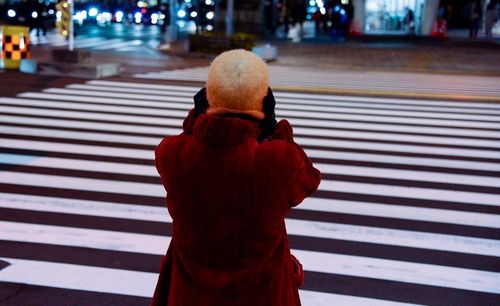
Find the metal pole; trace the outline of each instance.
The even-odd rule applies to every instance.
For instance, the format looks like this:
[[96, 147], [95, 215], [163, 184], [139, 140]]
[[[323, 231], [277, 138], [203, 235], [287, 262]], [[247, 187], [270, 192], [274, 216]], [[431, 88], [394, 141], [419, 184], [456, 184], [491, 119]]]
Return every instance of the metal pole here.
[[170, 43], [178, 40], [177, 19], [177, 6], [176, 4], [177, 0], [171, 0], [169, 1], [170, 21], [170, 25], [168, 31], [168, 36], [167, 43]]
[[69, 44], [68, 42], [69, 47], [69, 51], [73, 51], [74, 47], [74, 25], [73, 21], [74, 5], [74, 0], [68, 0], [70, 6], [69, 19], [69, 34], [68, 32], [69, 38]]
[[233, 35], [234, 30], [233, 27], [233, 20], [234, 4], [234, 0], [229, 0], [227, 1], [226, 20], [226, 36], [230, 36]]

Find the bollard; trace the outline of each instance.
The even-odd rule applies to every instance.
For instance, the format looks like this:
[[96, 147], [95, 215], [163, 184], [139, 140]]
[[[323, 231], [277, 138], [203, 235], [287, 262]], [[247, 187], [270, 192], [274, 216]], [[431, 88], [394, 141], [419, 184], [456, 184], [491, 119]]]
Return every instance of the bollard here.
[[18, 69], [20, 65], [20, 61], [23, 59], [30, 59], [29, 29], [29, 27], [19, 26], [0, 26], [0, 37], [1, 47], [0, 68], [5, 69]]

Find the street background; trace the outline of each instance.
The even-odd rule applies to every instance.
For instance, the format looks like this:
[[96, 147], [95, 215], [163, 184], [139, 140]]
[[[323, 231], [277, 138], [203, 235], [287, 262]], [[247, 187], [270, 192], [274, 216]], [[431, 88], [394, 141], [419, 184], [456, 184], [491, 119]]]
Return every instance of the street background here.
[[[290, 119], [298, 143], [302, 146], [323, 174], [320, 190], [286, 217], [292, 252], [303, 262], [306, 281], [300, 293], [304, 305], [497, 305], [500, 301], [500, 154], [500, 55], [497, 40], [470, 40], [459, 30], [447, 40], [333, 42], [322, 39], [305, 39], [299, 43], [283, 39], [264, 41], [278, 47], [278, 59], [269, 63], [272, 85], [277, 99], [277, 117]], [[7, 70], [0, 72], [0, 305], [148, 305], [162, 256], [171, 236], [171, 221], [164, 207], [164, 193], [153, 165], [153, 150], [163, 136], [178, 134], [185, 115], [192, 106], [192, 96], [202, 87], [212, 55], [160, 52], [160, 33], [148, 27], [90, 27], [76, 38], [75, 47], [91, 50], [94, 63], [120, 62], [122, 75], [99, 80], [25, 74]], [[42, 38], [33, 37], [32, 59], [50, 61], [50, 51], [65, 44], [53, 32]]]

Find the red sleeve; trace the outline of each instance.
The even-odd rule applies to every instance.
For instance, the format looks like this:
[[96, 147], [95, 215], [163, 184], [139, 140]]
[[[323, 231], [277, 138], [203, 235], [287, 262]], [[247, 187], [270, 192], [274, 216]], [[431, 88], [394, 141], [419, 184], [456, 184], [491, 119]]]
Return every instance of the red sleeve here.
[[317, 190], [318, 187], [321, 180], [321, 173], [313, 165], [311, 160], [307, 156], [303, 149], [293, 141], [293, 130], [287, 120], [281, 120], [278, 124], [272, 139], [286, 140], [289, 144], [289, 148], [287, 168], [284, 172], [285, 175], [284, 180], [288, 188], [289, 206], [295, 206], [299, 204], [307, 197]]

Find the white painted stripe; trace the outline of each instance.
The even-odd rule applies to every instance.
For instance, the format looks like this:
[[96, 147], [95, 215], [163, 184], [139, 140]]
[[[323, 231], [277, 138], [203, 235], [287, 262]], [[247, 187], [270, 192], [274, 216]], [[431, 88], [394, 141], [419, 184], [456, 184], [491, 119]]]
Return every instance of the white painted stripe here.
[[[479, 158], [499, 158], [498, 152], [491, 150], [481, 150], [454, 148], [438, 147], [411, 145], [405, 145], [385, 143], [374, 143], [358, 141], [349, 141], [322, 139], [295, 137], [296, 142], [303, 146], [312, 146], [330, 148], [336, 147], [369, 150], [379, 150], [393, 152], [408, 152], [424, 154], [445, 155], [467, 157], [473, 156]], [[109, 134], [82, 132], [72, 132], [66, 137], [71, 137], [71, 139], [76, 139], [95, 140], [97, 138], [109, 141], [112, 139], [122, 139], [118, 141], [128, 140], [131, 144], [133, 136], [121, 136]], [[5, 133], [20, 133], [23, 131], [33, 133], [37, 129], [5, 127]], [[139, 137], [144, 144], [156, 145], [155, 137]], [[179, 130], [165, 128], [165, 136], [169, 131], [177, 135]], [[154, 118], [147, 118], [147, 123], [153, 123]], [[22, 113], [21, 109], [17, 109], [18, 113]], [[89, 117], [93, 117], [94, 114], [90, 114]], [[60, 135], [64, 134], [61, 130]], [[4, 108], [0, 107], [0, 111]], [[53, 111], [55, 113], [61, 111]]]
[[[371, 227], [354, 226], [330, 223], [324, 223], [324, 225], [318, 225], [318, 231], [313, 231], [314, 227], [307, 230], [303, 227], [295, 233], [294, 227], [287, 227], [290, 233], [315, 237], [319, 235], [327, 238], [360, 241], [393, 245], [404, 245], [409, 247], [430, 248], [442, 250], [475, 254], [488, 254], [492, 256], [500, 256], [500, 241], [439, 234], [425, 234], [416, 232], [397, 230], [379, 229]], [[109, 192], [150, 196], [165, 197], [165, 192], [161, 185], [110, 181], [93, 179], [42, 175], [38, 174], [29, 174], [10, 172], [0, 172], [0, 183], [48, 187], [99, 192]], [[378, 188], [383, 192], [387, 190], [391, 192], [392, 186]], [[449, 198], [444, 200], [459, 201], [460, 199]], [[474, 241], [474, 248], [470, 247], [470, 241]], [[337, 185], [346, 184], [342, 182], [333, 182]], [[449, 194], [454, 195], [454, 192], [440, 191]], [[481, 198], [475, 198], [472, 200], [481, 200]], [[392, 196], [399, 195], [392, 192]], [[487, 205], [487, 203], [481, 202], [480, 204]], [[385, 236], [381, 233], [390, 233]], [[370, 184], [357, 184], [361, 186]], [[344, 191], [339, 187], [339, 192]], [[497, 202], [500, 196], [496, 196]], [[322, 221], [315, 224], [323, 224]], [[364, 232], [358, 236], [355, 234]], [[412, 195], [416, 199], [418, 196]]]
[[[321, 115], [325, 116], [332, 114], [346, 112], [354, 114], [394, 116], [405, 116], [415, 118], [436, 118], [462, 120], [473, 121], [473, 120], [499, 122], [498, 116], [492, 115], [463, 114], [453, 113], [442, 113], [422, 112], [415, 110], [408, 111], [400, 110], [395, 111], [389, 110], [363, 109], [358, 108], [336, 107], [331, 110], [322, 110], [321, 107], [289, 105], [283, 103], [282, 105], [288, 110], [308, 110], [310, 114]], [[168, 99], [164, 96], [148, 96], [141, 94], [120, 93], [112, 92], [102, 92], [98, 91], [51, 88], [43, 91], [54, 94], [34, 93], [25, 93], [18, 95], [21, 97], [34, 97], [56, 99], [62, 99], [72, 101], [82, 101], [83, 96], [90, 96], [87, 101], [92, 101], [106, 103], [107, 99], [99, 98], [101, 97], [131, 99], [142, 101], [164, 101]], [[191, 100], [177, 97], [177, 99], [181, 99], [186, 102], [191, 102]], [[276, 110], [281, 110], [279, 103]], [[114, 99], [115, 102], [121, 102], [118, 100]], [[325, 111], [333, 112], [331, 113], [325, 113]], [[78, 98], [76, 95], [82, 96]]]
[[[477, 186], [487, 186], [500, 188], [500, 178], [492, 177], [431, 172], [380, 168], [325, 164], [316, 162], [315, 166], [324, 174], [383, 178], [401, 180], [409, 180], [455, 184]], [[158, 175], [153, 165], [139, 165], [97, 161], [93, 161], [48, 157], [41, 157], [4, 153], [0, 153], [0, 163], [15, 165], [24, 165], [53, 168], [111, 173], [138, 175], [157, 177]]]
[[299, 250], [293, 250], [293, 252], [301, 262], [307, 271], [319, 272], [378, 279], [401, 282], [468, 290], [492, 293], [496, 294], [500, 293], [499, 273], [460, 268], [449, 267], [382, 259], [315, 252]]
[[[494, 131], [430, 127], [393, 125], [389, 124], [378, 124], [324, 121], [296, 119], [288, 119], [292, 125], [307, 125], [320, 128], [313, 131], [327, 133], [331, 130], [325, 130], [326, 128], [337, 129], [355, 129], [396, 133], [396, 132], [411, 133], [419, 133], [471, 137], [499, 138], [500, 132]], [[124, 124], [114, 124], [94, 122], [91, 123], [66, 119], [65, 120], [23, 117], [12, 115], [4, 115], [0, 118], [0, 122], [11, 123], [19, 123], [32, 124], [46, 126], [83, 128], [98, 130], [106, 130], [138, 133], [163, 134], [162, 130], [159, 128], [137, 125], [132, 126]], [[177, 119], [166, 118], [161, 121], [165, 125], [171, 125], [181, 127], [183, 121], [181, 118]], [[70, 112], [69, 118], [74, 118], [87, 119], [90, 114], [83, 112]], [[299, 131], [309, 130], [309, 128], [304, 129], [295, 127], [295, 132]], [[37, 114], [36, 110], [31, 109], [30, 115]], [[118, 119], [121, 115], [113, 115]], [[96, 119], [107, 119], [105, 118], [97, 117]], [[135, 120], [144, 119], [141, 117]], [[127, 120], [129, 115], [125, 115]], [[356, 132], [351, 132], [354, 136]]]
[[375, 299], [362, 297], [351, 296], [335, 294], [302, 290], [299, 290], [300, 297], [302, 305], [307, 306], [330, 306], [334, 305], [351, 306], [364, 306], [368, 305], [373, 306], [393, 306], [414, 305], [418, 304], [411, 304], [396, 302]]
[[[500, 148], [500, 141], [449, 137], [431, 136], [411, 135], [392, 133], [382, 133], [358, 131], [344, 131], [324, 129], [308, 128], [294, 128], [294, 134], [301, 136], [323, 137], [364, 139], [384, 141], [407, 142], [443, 145], [468, 146], [482, 147], [490, 149], [496, 148]], [[497, 134], [500, 135], [500, 130]]]
[[[426, 94], [431, 93], [449, 93], [451, 89], [454, 94], [472, 94], [480, 96], [497, 96], [498, 91], [493, 87], [481, 90], [475, 89], [446, 87], [442, 88], [431, 88], [425, 83], [425, 87], [414, 84], [411, 86], [397, 86], [394, 82], [394, 86], [391, 87], [382, 83], [370, 85], [371, 84], [361, 84], [356, 82], [346, 83], [332, 81], [329, 83], [305, 83], [301, 81], [283, 80], [277, 80], [271, 74], [270, 81], [271, 87], [276, 86], [294, 86], [307, 87], [309, 86], [313, 88], [321, 87], [357, 90], [377, 90], [394, 91], [394, 89], [402, 90], [415, 93], [421, 92]], [[207, 77], [201, 77], [194, 75], [167, 75], [159, 73], [151, 73], [144, 75], [145, 74], [134, 75], [134, 77], [146, 79], [170, 80], [181, 81], [191, 81], [206, 82]]]
[[5, 208], [25, 210], [82, 215], [89, 216], [95, 216], [124, 219], [167, 223], [171, 223], [172, 219], [168, 213], [166, 206], [162, 207], [147, 206], [143, 205], [121, 204], [110, 202], [82, 200], [65, 198], [60, 198], [20, 194], [0, 193], [0, 207]]
[[[417, 89], [424, 88], [428, 90], [436, 90], [445, 88], [458, 90], [497, 89], [495, 86], [498, 82], [496, 78], [491, 79], [460, 76], [461, 78], [453, 77], [454, 83], [446, 78], [430, 76], [419, 74], [389, 73], [369, 72], [362, 74], [357, 73], [343, 72], [341, 76], [330, 73], [332, 72], [317, 70], [318, 71], [306, 70], [300, 67], [288, 67], [286, 68], [270, 65], [269, 70], [271, 83], [293, 83], [318, 86], [323, 85], [331, 86], [353, 84], [351, 85], [362, 84], [368, 86], [391, 87], [409, 87], [408, 84]], [[201, 81], [205, 81], [208, 76], [208, 67], [193, 68], [138, 74], [134, 76], [146, 78], [149, 77], [171, 79], [188, 79]]]
[[368, 243], [383, 245], [397, 246], [433, 250], [488, 256], [500, 257], [500, 241], [492, 239], [476, 238], [454, 235], [440, 234], [406, 230], [399, 230], [376, 227], [354, 225], [313, 221], [307, 221], [295, 219], [286, 219], [286, 227], [289, 235], [294, 235], [307, 237], [311, 237]]
[[[303, 264], [306, 271], [366, 277], [403, 282], [494, 293], [500, 293], [499, 273], [460, 268], [382, 259], [299, 250], [291, 250]], [[117, 251], [142, 253], [147, 254], [163, 255], [170, 238], [161, 236], [75, 228], [0, 221], [0, 229], [4, 240], [72, 246], [78, 246]]]
[[338, 114], [314, 112], [303, 112], [282, 110], [277, 112], [278, 116], [287, 118], [290, 117], [295, 117], [309, 119], [336, 120], [366, 121], [371, 122], [393, 123], [408, 124], [433, 125], [441, 127], [461, 127], [491, 129], [500, 129], [500, 123], [483, 121], [465, 121], [446, 119], [447, 120], [439, 119], [415, 118], [391, 116], [382, 116], [359, 114]]
[[[133, 114], [163, 115], [168, 116], [173, 115], [171, 110], [146, 109], [143, 107], [125, 107], [101, 105], [92, 105], [54, 101], [41, 101], [25, 99], [11, 98], [0, 98], [0, 102], [25, 106], [39, 106], [43, 107], [48, 106], [59, 108], [81, 110], [96, 110], [118, 112], [123, 112]], [[457, 136], [468, 136], [467, 135], [482, 137], [498, 137], [499, 133], [495, 132], [481, 131], [458, 129], [446, 129], [419, 127], [414, 128], [394, 125], [390, 125], [381, 129], [377, 123], [367, 127], [360, 123], [324, 122], [323, 120], [319, 121], [299, 119], [290, 119], [294, 124], [301, 125], [308, 125], [322, 127], [356, 128], [358, 129], [377, 128], [386, 131], [394, 131], [394, 129], [401, 129], [405, 132], [410, 132], [412, 133], [419, 132], [418, 128], [425, 129], [420, 132], [445, 133], [451, 133]], [[178, 107], [179, 103], [170, 103], [164, 102], [160, 104], [153, 103], [157, 106], [178, 108], [188, 110], [192, 106]], [[326, 135], [333, 132], [327, 130], [307, 129], [302, 129], [301, 133], [320, 133]], [[120, 105], [124, 104], [127, 100], [112, 100], [106, 99], [106, 102], [112, 102]], [[39, 93], [27, 93], [28, 96], [38, 97]], [[336, 131], [337, 134], [344, 133], [353, 133], [351, 132]], [[417, 139], [426, 136], [411, 136]], [[364, 135], [378, 135], [378, 134], [365, 133]], [[141, 101], [136, 104], [134, 100], [134, 105], [141, 105]], [[446, 141], [456, 141], [456, 139], [449, 139]], [[181, 113], [181, 116], [185, 116], [185, 113]], [[379, 134], [379, 137], [385, 136]], [[435, 139], [433, 138], [424, 138], [427, 139]], [[174, 114], [178, 114], [176, 111]], [[333, 134], [330, 136], [336, 136]]]
[[[313, 126], [328, 127], [330, 121], [326, 121], [325, 119], [339, 120], [366, 121], [385, 123], [413, 124], [426, 125], [435, 125], [441, 127], [449, 127], [495, 129], [500, 129], [500, 124], [492, 122], [472, 121], [465, 121], [413, 118], [406, 118], [382, 116], [338, 114], [326, 114], [315, 112], [299, 112], [295, 111], [277, 110], [277, 117], [290, 117], [307, 118], [305, 119], [288, 119], [293, 122], [302, 122], [297, 124], [307, 124]], [[186, 118], [187, 110], [191, 108], [187, 106], [183, 107], [186, 111], [172, 110], [150, 110], [142, 108], [119, 107], [100, 105], [83, 105], [67, 104], [63, 107], [70, 109], [86, 109], [90, 110], [95, 109], [114, 111], [125, 113], [140, 113], [154, 115], [161, 114], [170, 117]], [[113, 103], [122, 104], [124, 99], [85, 97], [66, 96], [63, 98], [70, 101], [85, 102], [100, 102], [105, 103], [113, 101]], [[22, 97], [56, 99], [62, 99], [59, 95], [36, 93], [24, 93]], [[16, 112], [14, 107], [4, 106], [2, 108], [9, 112]], [[0, 101], [16, 101], [16, 98], [0, 98]], [[41, 110], [49, 113], [57, 111], [51, 110]], [[167, 107], [167, 101], [161, 104]], [[28, 99], [26, 103], [32, 103]], [[157, 118], [150, 117], [152, 120]], [[27, 110], [28, 108], [20, 106]]]
[[[308, 210], [332, 213], [337, 213], [398, 219], [455, 224], [461, 225], [494, 228], [500, 228], [500, 215], [449, 210], [395, 205], [316, 198], [306, 198], [303, 203], [294, 208], [300, 210]], [[156, 207], [126, 204], [119, 204], [108, 202], [46, 197], [29, 195], [0, 193], [0, 207], [7, 208], [50, 212], [97, 216], [137, 220], [163, 222], [172, 222], [165, 207]]]
[[116, 49], [128, 46], [136, 46], [138, 42], [139, 43], [143, 43], [142, 42], [141, 40], [120, 40], [120, 42], [113, 43], [109, 43], [109, 41], [106, 41], [105, 44], [100, 45], [102, 46], [97, 46], [93, 49], [98, 50], [103, 50]]
[[[349, 193], [408, 198], [423, 200], [440, 201], [445, 201], [459, 203], [488, 205], [493, 206], [500, 206], [500, 194], [479, 193], [475, 192], [436, 189], [413, 187], [358, 183], [340, 181], [322, 180], [318, 189], [324, 191]], [[98, 192], [106, 192], [130, 194], [162, 197], [166, 195], [161, 185], [115, 181], [70, 177], [23, 173], [0, 172], [0, 182], [8, 184], [16, 184], [28, 186], [40, 186], [54, 188], [64, 188], [80, 190], [90, 190]]]
[[333, 213], [338, 213], [380, 217], [385, 218], [402, 219], [429, 222], [433, 222], [494, 228], [500, 228], [500, 215], [459, 211], [443, 209], [425, 208], [397, 205], [391, 205], [375, 203], [350, 201], [309, 197], [302, 204], [295, 207], [295, 209], [317, 211]]
[[500, 177], [493, 177], [470, 175], [454, 174], [433, 172], [423, 171], [405, 170], [381, 168], [343, 165], [333, 165], [321, 163], [315, 163], [315, 167], [319, 169], [324, 174], [333, 174], [369, 177], [385, 178], [389, 179], [406, 180], [411, 180], [427, 182], [432, 182], [467, 185], [495, 187], [500, 188]]
[[44, 116], [57, 117], [67, 119], [71, 118], [80, 119], [101, 120], [117, 122], [126, 122], [142, 124], [171, 125], [173, 122], [177, 123], [179, 119], [175, 119], [175, 117], [179, 118], [183, 118], [187, 115], [187, 111], [170, 111], [174, 118], [155, 117], [151, 116], [147, 117], [127, 115], [123, 114], [113, 114], [91, 113], [84, 113], [77, 111], [55, 110], [51, 110], [14, 106], [16, 107], [2, 106], [0, 104], [0, 112], [3, 112], [12, 114], [27, 115]]
[[[334, 96], [330, 101], [316, 100], [310, 97], [306, 99], [302, 98], [290, 98], [277, 91], [274, 95], [277, 101], [277, 108], [285, 104], [290, 104], [294, 107], [298, 106], [327, 107], [343, 106], [352, 107], [390, 109], [395, 109], [410, 110], [415, 109], [423, 111], [437, 111], [456, 113], [462, 113], [495, 114], [500, 112], [494, 109], [483, 109], [474, 107], [475, 104], [462, 104], [445, 107], [428, 103], [421, 105], [417, 104], [419, 100], [409, 100], [416, 101], [415, 104], [393, 103], [401, 99], [382, 100], [377, 98], [366, 97], [362, 100], [356, 101], [345, 101], [344, 96]], [[142, 99], [151, 95], [162, 96], [171, 96], [192, 98], [196, 92], [195, 88], [191, 91], [172, 89], [167, 90], [153, 89], [134, 88], [114, 86], [104, 86], [80, 84], [70, 84], [65, 88], [89, 91], [105, 92], [114, 91], [122, 93], [126, 92], [131, 93], [142, 94]], [[54, 88], [44, 89], [44, 92], [52, 92]], [[403, 102], [409, 102], [406, 98]], [[193, 103], [190, 99], [188, 102]]]
[[150, 150], [130, 149], [101, 146], [59, 143], [55, 142], [34, 141], [28, 140], [16, 140], [5, 138], [0, 138], [0, 147], [16, 148], [30, 150], [37, 150], [47, 152], [56, 152], [78, 154], [83, 154], [101, 156], [120, 157], [133, 158], [147, 160], [154, 160], [154, 151]]
[[[0, 102], [7, 104], [12, 104], [22, 106], [30, 106], [47, 107], [71, 109], [92, 110], [92, 109], [99, 110], [119, 111], [122, 112], [128, 110], [142, 110], [147, 111], [146, 115], [153, 110], [160, 111], [165, 111], [169, 109], [175, 109], [188, 110], [192, 108], [194, 104], [182, 103], [175, 99], [170, 97], [166, 98], [161, 101], [136, 100], [118, 99], [105, 99], [98, 97], [88, 97], [83, 101], [71, 101], [72, 98], [65, 99], [68, 96], [54, 94], [36, 93], [26, 92], [28, 93], [19, 94], [18, 96], [23, 98], [0, 98]], [[48, 94], [51, 97], [58, 97], [54, 100], [38, 100], [41, 99], [45, 99]], [[68, 100], [69, 99], [70, 101], [64, 101], [64, 99]]]
[[288, 121], [294, 126], [305, 126], [338, 129], [336, 128], [345, 129], [355, 129], [373, 131], [400, 132], [407, 133], [417, 133], [430, 134], [447, 135], [465, 137], [476, 137], [499, 138], [500, 131], [494, 131], [462, 128], [444, 127], [433, 126], [429, 127], [425, 126], [412, 126], [397, 124], [372, 123], [364, 122], [332, 121], [294, 118], [289, 118]]
[[[162, 139], [162, 137], [131, 136], [123, 135], [104, 134], [100, 133], [85, 132], [67, 131], [54, 129], [36, 128], [12, 127], [4, 126], [0, 129], [2, 133], [16, 135], [26, 135], [44, 137], [52, 137], [62, 139], [69, 139], [78, 140], [83, 139], [96, 141], [111, 142], [142, 145], [157, 145]], [[173, 135], [181, 133], [181, 129], [175, 129], [165, 128], [166, 135], [167, 134]]]
[[[68, 119], [56, 119], [36, 118], [8, 115], [2, 115], [0, 118], [0, 123], [19, 123], [35, 125], [43, 127], [68, 128], [89, 129], [89, 130], [134, 133], [140, 133], [151, 134], [161, 136], [165, 136], [166, 134], [163, 127], [155, 127], [147, 126], [112, 123], [89, 122], [85, 121], [80, 121]], [[170, 119], [165, 119], [164, 124], [180, 127], [182, 126], [182, 120]], [[85, 114], [83, 112], [81, 117], [85, 118]]]
[[[478, 170], [500, 171], [500, 164], [493, 163], [440, 159], [436, 158], [423, 158], [405, 157], [386, 155], [355, 153], [349, 153], [320, 150], [313, 150], [305, 149], [306, 152], [310, 158], [341, 159], [342, 160], [364, 160], [368, 161], [400, 164], [419, 165]], [[136, 158], [150, 160], [154, 159], [153, 150], [127, 149], [111, 147], [60, 143], [54, 142], [23, 140], [17, 140], [5, 138], [0, 138], [0, 147], [32, 150], [34, 149], [47, 152], [60, 152], [78, 154], [132, 158]]]
[[[295, 135], [300, 136], [326, 137], [355, 139], [366, 139], [384, 141], [392, 141], [416, 143], [444, 145], [483, 147], [489, 149], [500, 148], [500, 141], [471, 139], [450, 137], [427, 136], [411, 135], [391, 133], [362, 132], [360, 131], [344, 131], [310, 128], [303, 128], [299, 127], [294, 129]], [[180, 124], [178, 128], [170, 128], [156, 129], [156, 134], [160, 137], [167, 135], [175, 135], [182, 132]], [[19, 134], [33, 133], [37, 128], [11, 127], [4, 127], [4, 133], [13, 133], [17, 130]], [[109, 135], [110, 139], [123, 137], [125, 139], [142, 138], [139, 136], [118, 136], [109, 134], [104, 134], [99, 137], [105, 137], [105, 135]], [[152, 144], [148, 140], [156, 144], [156, 139], [149, 137], [142, 137], [143, 140], [137, 142], [143, 144]], [[67, 125], [71, 127], [80, 128], [78, 121]], [[70, 138], [77, 138], [77, 132], [71, 132]], [[87, 118], [93, 118], [93, 113], [88, 114], [81, 114]], [[50, 130], [46, 128], [41, 128], [41, 135]], [[126, 111], [132, 113], [136, 113], [147, 112], [142, 110], [135, 112], [134, 110]], [[65, 133], [50, 128], [56, 134], [63, 134]], [[148, 122], [147, 118], [142, 118], [143, 122]], [[155, 114], [155, 111], [151, 110], [148, 113]], [[0, 118], [0, 122], [8, 119]], [[83, 131], [78, 135], [86, 135]], [[141, 120], [141, 117], [136, 117], [136, 120]], [[158, 115], [161, 115], [161, 111], [157, 111]], [[85, 107], [91, 109], [92, 106]], [[165, 111], [167, 116], [169, 111]], [[130, 126], [128, 129], [131, 130]]]
[[[347, 96], [341, 96], [329, 94], [317, 94], [303, 93], [283, 92], [277, 91], [273, 93], [276, 98], [281, 97], [285, 98], [321, 100], [329, 101], [333, 99], [337, 100], [362, 102], [367, 101], [386, 103], [401, 104], [416, 104], [434, 106], [457, 107], [464, 107], [494, 109], [500, 109], [500, 105], [493, 103], [467, 103], [461, 102], [439, 101], [416, 99], [404, 99], [382, 98]], [[161, 84], [142, 83], [134, 82], [109, 81], [101, 80], [93, 80], [86, 83], [88, 84], [102, 86], [136, 88], [147, 89], [184, 91], [194, 94], [201, 88], [198, 86], [184, 86]]]
[[[474, 114], [500, 114], [499, 110], [486, 110], [473, 108], [474, 104], [469, 107], [464, 106], [459, 108], [455, 107], [426, 106], [416, 105], [403, 105], [387, 103], [382, 103], [381, 101], [368, 97], [362, 102], [344, 102], [342, 97], [333, 96], [334, 99], [330, 101], [314, 100], [310, 98], [306, 100], [280, 97], [279, 94], [276, 94], [277, 106], [278, 108], [286, 106], [286, 108], [309, 110], [324, 111], [330, 109], [337, 110], [335, 107], [339, 106], [353, 108], [351, 107], [364, 108], [391, 109], [396, 110], [412, 110], [423, 111], [442, 112]], [[108, 94], [110, 90], [115, 90], [121, 93], [130, 93], [139, 95], [138, 99], [143, 99], [146, 97], [152, 100], [156, 100], [158, 96], [166, 97], [170, 96], [181, 97], [186, 97], [193, 98], [195, 91], [191, 92], [172, 90], [147, 90], [136, 88], [113, 87], [105, 86], [97, 86], [81, 84], [70, 84], [66, 88], [79, 90], [84, 92], [91, 91], [93, 95], [100, 95], [104, 93]], [[60, 88], [50, 88], [44, 90], [44, 92], [55, 93], [69, 93]], [[192, 103], [192, 99], [178, 99], [183, 102]]]
[[26, 186], [33, 186], [79, 190], [97, 192], [103, 192], [136, 195], [140, 195], [158, 197], [164, 197], [166, 193], [161, 184], [156, 184], [118, 181], [98, 179], [60, 176], [39, 174], [21, 173], [2, 171], [0, 171], [0, 183], [15, 184]]
[[153, 294], [157, 279], [157, 273], [123, 270], [70, 264], [7, 258], [0, 258], [0, 260], [7, 261], [11, 265], [0, 271], [0, 281], [33, 285], [87, 291], [104, 293], [146, 297], [150, 298]]
[[[42, 91], [45, 93], [55, 94], [64, 97], [75, 95], [97, 97], [120, 98], [126, 99], [124, 103], [138, 105], [142, 104], [146, 101], [156, 101], [165, 102], [163, 101], [182, 102], [177, 105], [185, 106], [187, 104], [193, 105], [193, 101], [192, 97], [188, 98], [180, 97], [167, 94], [159, 95], [151, 95], [146, 92], [144, 93], [136, 93], [138, 94], [117, 92], [105, 91], [107, 92], [86, 89], [88, 90], [69, 89], [59, 88], [49, 88]], [[164, 104], [162, 103], [154, 103], [153, 105], [158, 107]], [[23, 98], [24, 94], [23, 94], [18, 95]], [[107, 100], [101, 100], [106, 103]]]
[[338, 181], [322, 180], [318, 190], [337, 192], [344, 192], [356, 194], [363, 194], [393, 197], [399, 197], [411, 199], [438, 201], [446, 201], [458, 203], [475, 204], [494, 206], [500, 206], [500, 194], [492, 194], [469, 192], [463, 191], [447, 190], [401, 186], [383, 185]]
[[[7, 282], [76, 290], [152, 298], [158, 275], [154, 273], [117, 269], [61, 263], [8, 258], [0, 258], [11, 265], [0, 272], [0, 280]], [[387, 301], [375, 299], [319, 292], [300, 290], [301, 301], [304, 306], [331, 306], [339, 303], [346, 306], [360, 306], [369, 304], [375, 306], [392, 306], [415, 305], [411, 304]]]
[[302, 146], [313, 146], [327, 148], [331, 149], [336, 148], [344, 148], [368, 150], [378, 150], [392, 152], [409, 152], [422, 154], [443, 155], [467, 157], [488, 158], [496, 159], [500, 158], [500, 154], [498, 151], [490, 150], [479, 150], [455, 148], [448, 148], [428, 146], [391, 144], [387, 143], [375, 143], [356, 141], [330, 140], [299, 137], [295, 137], [295, 141]]
[[0, 221], [0, 231], [2, 240], [34, 243], [49, 244], [74, 247], [84, 247], [96, 249], [115, 251], [140, 253], [147, 254], [164, 255], [170, 242], [171, 237], [165, 236], [144, 234], [93, 229], [45, 225], [27, 223]]
[[[120, 108], [119, 106], [123, 105], [123, 98], [105, 98], [89, 96], [62, 95], [57, 94], [38, 93], [26, 92], [17, 96], [26, 98], [56, 100], [60, 101], [83, 102], [94, 103], [92, 104], [72, 104], [57, 102], [48, 103], [46, 106], [54, 105], [53, 107], [69, 108], [74, 109], [88, 109], [92, 107], [96, 110], [112, 110], [116, 111], [117, 107], [122, 112], [130, 112], [134, 113], [138, 111], [143, 114], [154, 114], [154, 112], [160, 112], [173, 111], [168, 109], [156, 109], [133, 107], [129, 106]], [[169, 107], [175, 109], [188, 110], [192, 108], [190, 105], [183, 103], [171, 103], [164, 102], [160, 103], [154, 103], [153, 107]], [[32, 101], [24, 100], [24, 105], [43, 106], [43, 104], [35, 103], [38, 101]], [[118, 104], [118, 106], [99, 105], [98, 103]], [[3, 101], [15, 101], [15, 98], [2, 98]], [[133, 100], [141, 103], [148, 104], [148, 100]]]
[[500, 163], [493, 163], [469, 161], [454, 160], [435, 158], [409, 157], [393, 155], [360, 153], [350, 152], [341, 152], [321, 150], [311, 149], [306, 149], [305, 151], [310, 158], [315, 158], [336, 159], [350, 161], [359, 161], [384, 163], [421, 166], [440, 167], [456, 169], [464, 169], [490, 171], [500, 171]]
[[136, 164], [95, 161], [91, 161], [78, 159], [73, 159], [50, 157], [13, 154], [0, 152], [0, 163], [15, 165], [27, 165], [31, 166], [53, 168], [73, 170], [94, 171], [99, 172], [125, 174], [157, 177], [158, 175], [152, 160], [151, 165], [140, 165]]
[[119, 39], [115, 38], [116, 39], [103, 39], [93, 40], [87, 39], [86, 41], [80, 42], [77, 41], [76, 43], [76, 47], [81, 48], [93, 48], [100, 45], [114, 43], [122, 41], [123, 40]]

